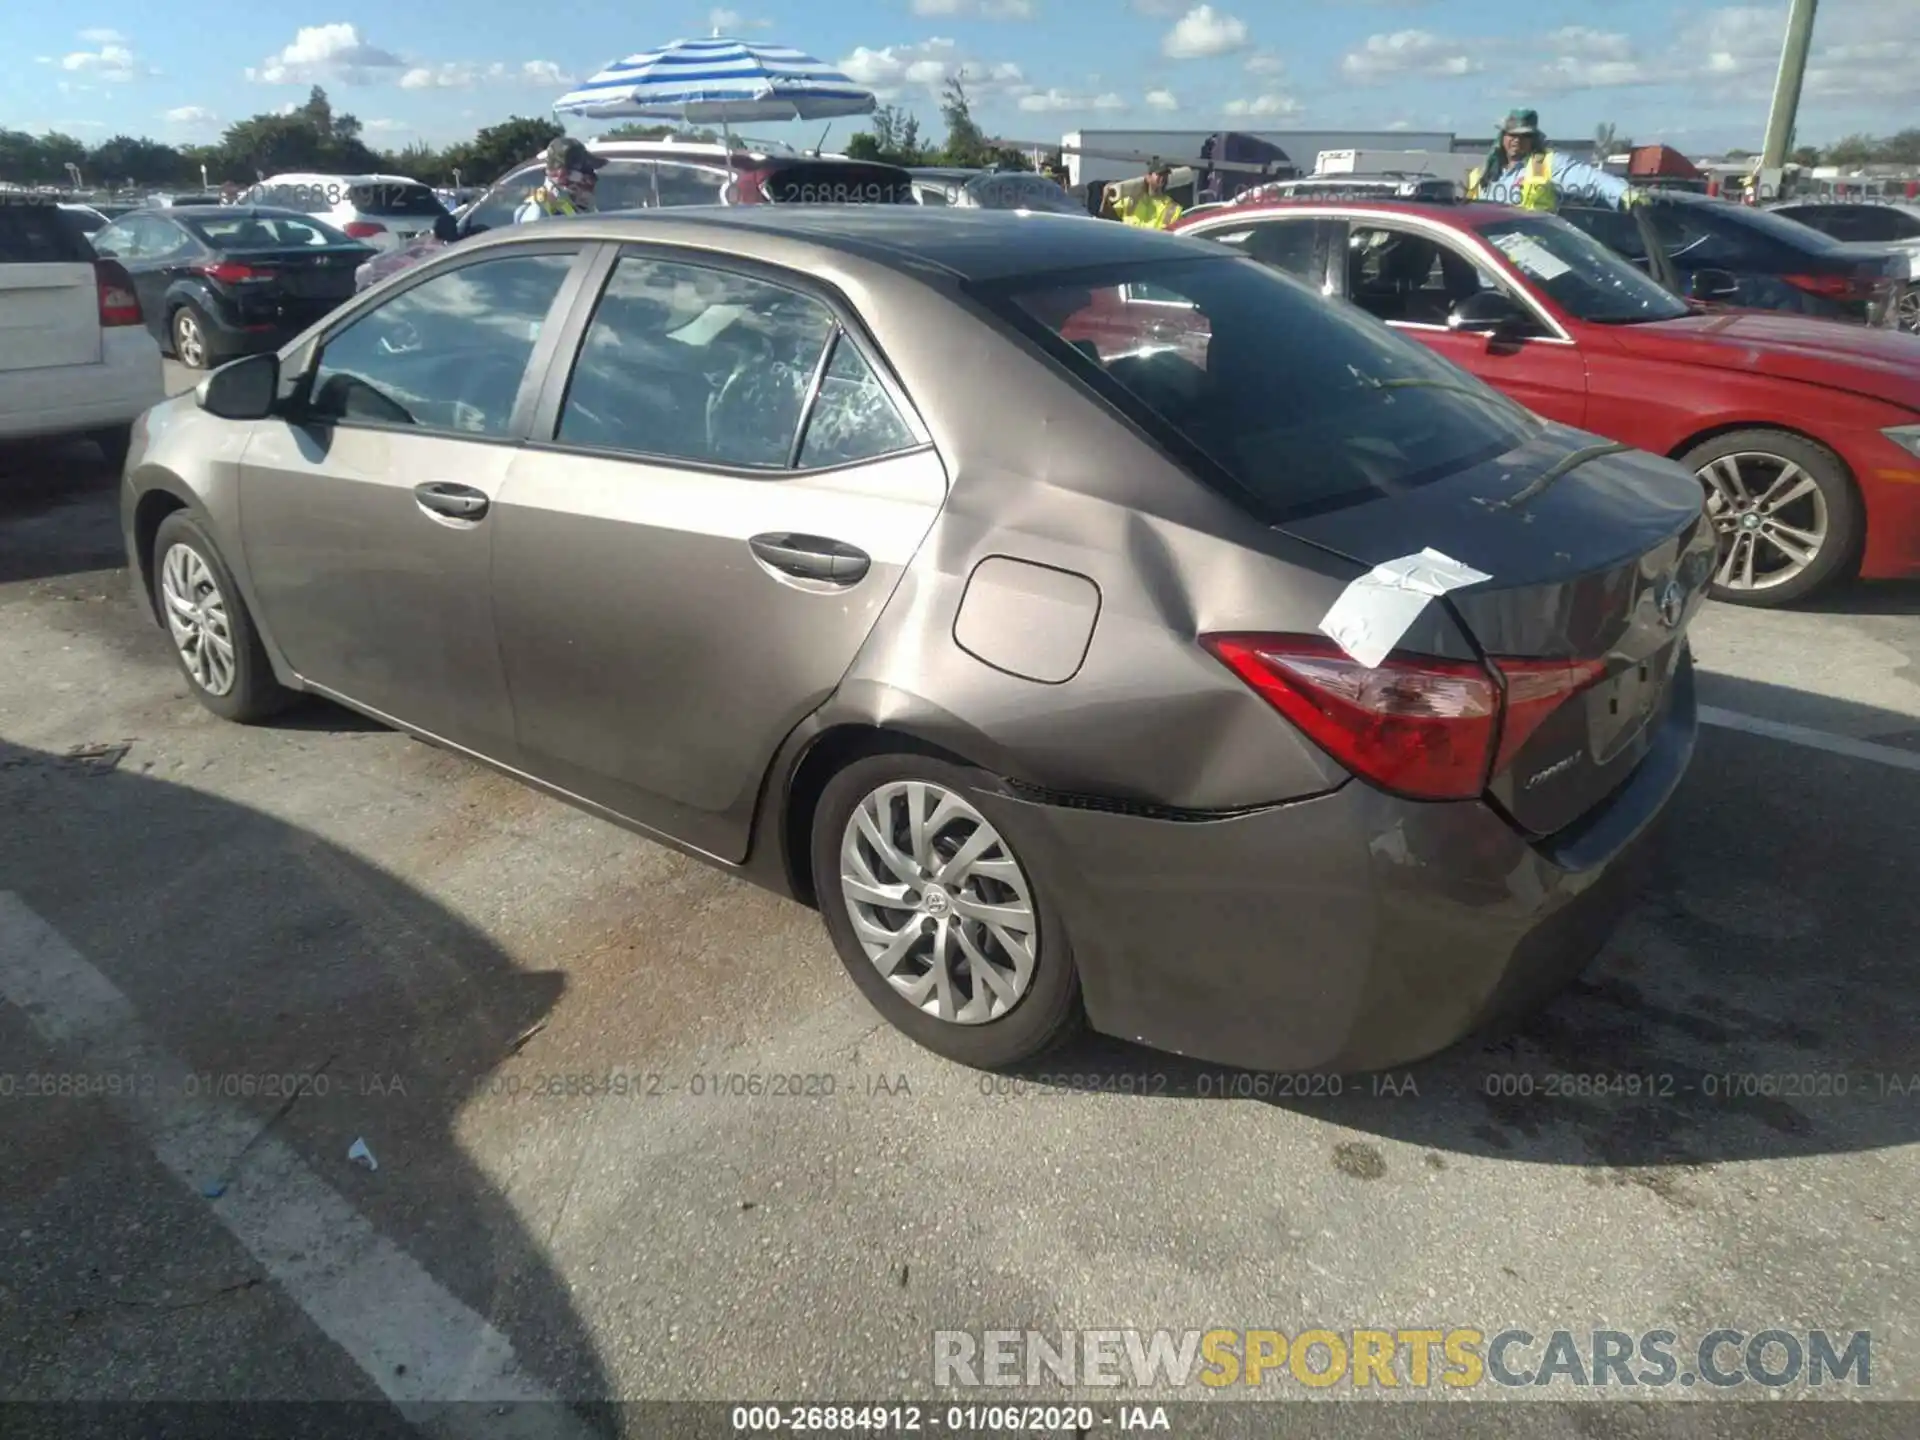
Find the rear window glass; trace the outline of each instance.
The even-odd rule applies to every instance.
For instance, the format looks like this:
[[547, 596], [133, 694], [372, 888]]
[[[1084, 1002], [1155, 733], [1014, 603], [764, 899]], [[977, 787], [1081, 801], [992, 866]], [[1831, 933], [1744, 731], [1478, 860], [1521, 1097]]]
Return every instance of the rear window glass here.
[[916, 203], [911, 173], [894, 166], [836, 162], [783, 164], [771, 170], [762, 181], [763, 194], [768, 201], [779, 204]]
[[1072, 198], [1057, 184], [1037, 174], [984, 174], [968, 182], [966, 189], [978, 207], [993, 209], [1016, 209], [1085, 215], [1085, 207]]
[[94, 257], [77, 217], [51, 204], [0, 205], [0, 263], [90, 263]]
[[317, 221], [283, 217], [224, 215], [180, 217], [180, 223], [196, 237], [214, 249], [223, 250], [317, 247], [354, 243], [345, 234]]
[[1230, 481], [1268, 518], [1276, 521], [1351, 505], [1418, 486], [1505, 453], [1536, 432], [1540, 423], [1521, 407], [1353, 306], [1337, 302], [1248, 258], [1151, 262], [1026, 280], [995, 288], [984, 297], [1056, 355], [1073, 374], [1179, 456]]
[[393, 217], [433, 217], [443, 213], [445, 208], [432, 190], [423, 184], [396, 182], [373, 182], [350, 186], [349, 203], [354, 210], [367, 215]]

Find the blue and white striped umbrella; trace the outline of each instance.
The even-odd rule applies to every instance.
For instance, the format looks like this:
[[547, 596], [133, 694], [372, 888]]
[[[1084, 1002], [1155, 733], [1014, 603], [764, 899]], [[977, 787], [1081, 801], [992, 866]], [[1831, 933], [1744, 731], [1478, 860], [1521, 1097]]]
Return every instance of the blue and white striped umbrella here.
[[689, 124], [733, 124], [816, 120], [872, 113], [877, 97], [844, 74], [796, 48], [717, 38], [679, 41], [615, 62], [555, 103], [555, 112], [591, 118], [640, 117], [677, 120]]

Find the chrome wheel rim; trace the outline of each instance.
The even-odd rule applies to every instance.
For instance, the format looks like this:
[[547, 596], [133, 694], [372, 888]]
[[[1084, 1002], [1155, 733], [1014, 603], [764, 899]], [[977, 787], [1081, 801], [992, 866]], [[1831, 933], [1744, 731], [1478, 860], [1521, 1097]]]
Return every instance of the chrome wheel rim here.
[[1037, 958], [1038, 928], [1030, 884], [1009, 845], [980, 812], [953, 791], [929, 782], [899, 780], [874, 789], [858, 805], [846, 826], [840, 851], [842, 891], [855, 932], [870, 962], [897, 993], [928, 1016], [963, 1025], [987, 1023], [1007, 1014], [1029, 990]]
[[186, 544], [173, 544], [162, 561], [161, 588], [169, 632], [189, 676], [198, 687], [212, 696], [226, 696], [235, 683], [234, 647], [226, 602], [204, 557]]
[[1920, 334], [1920, 282], [1906, 290], [1899, 299], [1896, 312], [1898, 328], [1908, 332]]
[[175, 343], [180, 360], [189, 367], [198, 368], [204, 364], [205, 354], [204, 340], [198, 323], [190, 311], [182, 310], [175, 314]]
[[1761, 452], [1738, 452], [1711, 461], [1696, 472], [1707, 490], [1706, 508], [1719, 545], [1714, 584], [1722, 589], [1755, 592], [1776, 588], [1804, 573], [1817, 559], [1828, 542], [1830, 519], [1826, 496], [1805, 468], [1782, 456]]

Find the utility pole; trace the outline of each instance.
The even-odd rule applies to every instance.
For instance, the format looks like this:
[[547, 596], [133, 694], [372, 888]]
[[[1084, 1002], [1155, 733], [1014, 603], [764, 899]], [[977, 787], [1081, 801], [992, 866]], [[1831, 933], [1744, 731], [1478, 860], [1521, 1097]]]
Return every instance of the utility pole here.
[[1779, 172], [1785, 164], [1794, 130], [1814, 25], [1817, 0], [1791, 0], [1787, 30], [1760, 164], [1763, 171]]

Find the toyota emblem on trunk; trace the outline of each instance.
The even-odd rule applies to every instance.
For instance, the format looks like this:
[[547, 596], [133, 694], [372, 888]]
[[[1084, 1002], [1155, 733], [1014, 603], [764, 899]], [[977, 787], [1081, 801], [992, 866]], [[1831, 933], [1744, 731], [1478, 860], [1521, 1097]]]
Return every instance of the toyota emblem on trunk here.
[[1656, 589], [1654, 599], [1656, 614], [1663, 625], [1669, 629], [1677, 627], [1684, 613], [1686, 593], [1676, 577], [1669, 576]]

